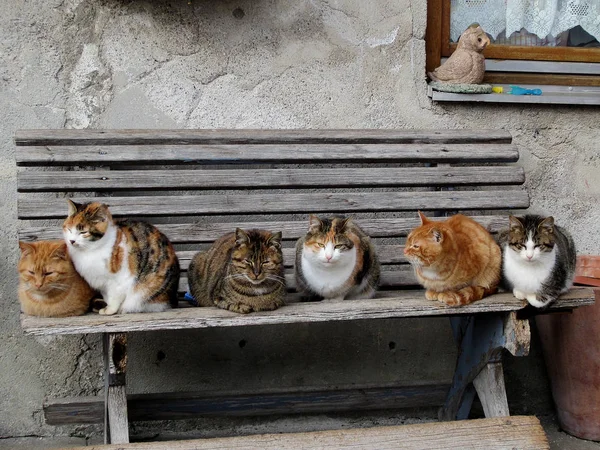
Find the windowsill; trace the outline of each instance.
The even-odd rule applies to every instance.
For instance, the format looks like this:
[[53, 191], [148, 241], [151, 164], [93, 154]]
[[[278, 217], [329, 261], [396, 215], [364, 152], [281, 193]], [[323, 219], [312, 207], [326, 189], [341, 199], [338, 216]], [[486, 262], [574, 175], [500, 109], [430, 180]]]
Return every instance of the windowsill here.
[[[538, 88], [542, 89], [542, 95], [523, 95], [499, 94], [494, 93], [490, 94], [464, 94], [450, 93], [435, 91], [429, 86], [428, 89], [428, 95], [433, 101], [448, 102], [478, 102], [501, 103], [542, 104], [594, 105], [600, 105], [600, 88], [596, 87], [578, 87], [546, 85], [542, 86], [530, 85], [519, 85], [522, 87], [531, 89]], [[502, 86], [506, 92], [511, 85], [495, 84], [493, 86]]]

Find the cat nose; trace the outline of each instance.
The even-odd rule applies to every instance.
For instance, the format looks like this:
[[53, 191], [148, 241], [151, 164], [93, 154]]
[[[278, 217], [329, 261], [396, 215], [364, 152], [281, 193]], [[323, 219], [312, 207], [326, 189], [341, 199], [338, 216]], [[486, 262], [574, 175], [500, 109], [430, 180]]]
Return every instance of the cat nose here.
[[328, 261], [330, 261], [331, 260], [333, 255], [326, 254], [325, 256], [327, 260]]
[[531, 260], [533, 257], [533, 255], [526, 255], [529, 260]]
[[77, 241], [73, 240], [68, 241], [72, 244], [71, 245], [75, 244], [75, 242]]

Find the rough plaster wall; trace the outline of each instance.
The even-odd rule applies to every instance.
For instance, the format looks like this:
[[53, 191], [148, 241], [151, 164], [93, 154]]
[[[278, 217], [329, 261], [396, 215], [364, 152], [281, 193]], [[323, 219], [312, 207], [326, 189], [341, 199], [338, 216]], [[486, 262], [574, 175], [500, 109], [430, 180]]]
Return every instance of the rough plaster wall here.
[[[600, 254], [597, 225], [600, 219], [598, 171], [599, 109], [579, 107], [532, 107], [432, 104], [425, 95], [424, 54], [425, 0], [272, 1], [146, 0], [0, 0], [0, 175], [4, 192], [0, 199], [0, 243], [4, 249], [0, 279], [0, 436], [87, 434], [94, 430], [86, 427], [57, 428], [44, 425], [41, 410], [43, 397], [97, 393], [100, 388], [100, 341], [94, 337], [66, 337], [43, 341], [24, 337], [19, 328], [16, 295], [16, 194], [13, 135], [18, 128], [217, 128], [503, 128], [509, 130], [520, 147], [534, 210], [554, 214], [574, 235], [581, 252]], [[408, 320], [312, 326], [274, 327], [263, 329], [149, 334], [132, 336], [131, 392], [264, 386], [415, 380], [447, 380], [452, 372], [454, 351], [446, 321]], [[509, 398], [517, 400], [515, 409], [536, 412], [549, 409], [547, 384], [538, 351], [529, 358], [507, 361]]]

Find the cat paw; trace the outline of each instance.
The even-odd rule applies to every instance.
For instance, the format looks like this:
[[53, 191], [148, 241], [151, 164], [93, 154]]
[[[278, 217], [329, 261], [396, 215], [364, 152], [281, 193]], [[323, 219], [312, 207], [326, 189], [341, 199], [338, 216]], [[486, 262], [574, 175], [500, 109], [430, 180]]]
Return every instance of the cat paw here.
[[546, 298], [542, 297], [538, 298], [535, 294], [531, 294], [526, 297], [528, 303], [533, 306], [537, 308], [545, 308], [551, 301]]
[[461, 295], [455, 292], [441, 292], [443, 293], [438, 293], [437, 299], [441, 302], [442, 302], [449, 306], [456, 306], [461, 305], [462, 301], [462, 299]]
[[438, 300], [438, 292], [437, 292], [430, 290], [426, 290], [425, 295], [426, 299], [429, 300]]
[[101, 309], [97, 312], [101, 315], [113, 315], [117, 313], [118, 311], [117, 309], [111, 308], [107, 306], [107, 307]]
[[243, 304], [232, 304], [227, 308], [232, 311], [243, 314], [247, 314], [253, 311], [253, 307]]
[[[513, 288], [513, 296], [520, 300], [524, 300], [527, 298], [526, 294], [515, 288], [514, 290]], [[534, 296], [535, 298], [535, 295]]]

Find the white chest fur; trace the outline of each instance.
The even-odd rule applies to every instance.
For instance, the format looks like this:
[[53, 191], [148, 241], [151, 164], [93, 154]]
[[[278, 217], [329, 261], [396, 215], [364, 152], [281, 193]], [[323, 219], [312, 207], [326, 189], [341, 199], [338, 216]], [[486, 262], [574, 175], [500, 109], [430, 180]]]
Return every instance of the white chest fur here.
[[357, 257], [357, 252], [356, 248], [352, 248], [343, 254], [338, 260], [331, 263], [324, 262], [308, 252], [303, 250], [301, 262], [302, 266], [302, 272], [306, 281], [313, 291], [326, 298], [342, 296], [346, 293], [341, 291], [346, 287], [349, 278], [352, 274], [355, 268]]
[[539, 291], [544, 281], [548, 279], [551, 274], [555, 262], [556, 254], [556, 249], [543, 256], [531, 261], [526, 260], [507, 246], [504, 250], [504, 262], [503, 267], [504, 275], [514, 288], [526, 295], [534, 294]]
[[[99, 240], [84, 246], [73, 246], [67, 241], [69, 253], [76, 269], [91, 287], [99, 291], [104, 295], [112, 291], [116, 288], [123, 288], [130, 286], [134, 278], [130, 273], [126, 256], [124, 259], [119, 270], [113, 274], [110, 269], [112, 256], [117, 234], [116, 228], [110, 227], [105, 235]], [[122, 249], [123, 255], [127, 255], [126, 243], [122, 240], [119, 245]]]

